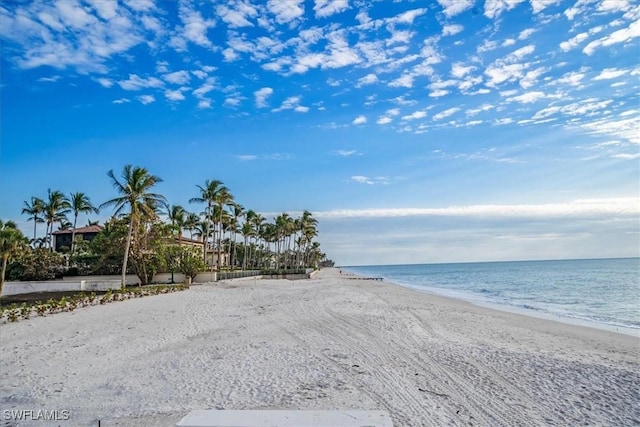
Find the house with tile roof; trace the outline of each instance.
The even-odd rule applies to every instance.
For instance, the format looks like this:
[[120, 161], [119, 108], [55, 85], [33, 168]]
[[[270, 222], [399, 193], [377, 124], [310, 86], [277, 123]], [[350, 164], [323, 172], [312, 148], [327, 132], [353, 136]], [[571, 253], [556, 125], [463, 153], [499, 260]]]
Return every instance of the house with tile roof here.
[[[73, 229], [69, 228], [69, 229], [60, 230], [53, 232], [54, 246], [54, 251], [59, 252], [64, 247], [70, 250], [72, 241]], [[99, 225], [88, 225], [90, 226], [80, 227], [75, 229], [75, 235], [77, 239], [79, 235], [83, 240], [92, 241], [99, 232], [102, 231], [103, 227]]]

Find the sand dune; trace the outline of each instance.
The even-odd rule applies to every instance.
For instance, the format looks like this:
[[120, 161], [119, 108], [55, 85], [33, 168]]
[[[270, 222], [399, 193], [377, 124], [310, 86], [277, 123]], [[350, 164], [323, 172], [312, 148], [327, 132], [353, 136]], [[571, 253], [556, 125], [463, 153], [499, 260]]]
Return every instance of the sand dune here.
[[632, 425], [640, 423], [640, 367], [638, 338], [486, 309], [456, 300], [437, 297], [382, 282], [348, 279], [336, 270], [326, 269], [311, 281], [249, 280], [194, 286], [188, 291], [120, 302], [0, 326], [0, 409], [69, 410], [71, 419], [50, 425], [75, 426], [128, 426], [171, 426], [192, 409], [381, 409], [389, 411], [396, 426], [471, 425], [489, 426], [542, 425]]

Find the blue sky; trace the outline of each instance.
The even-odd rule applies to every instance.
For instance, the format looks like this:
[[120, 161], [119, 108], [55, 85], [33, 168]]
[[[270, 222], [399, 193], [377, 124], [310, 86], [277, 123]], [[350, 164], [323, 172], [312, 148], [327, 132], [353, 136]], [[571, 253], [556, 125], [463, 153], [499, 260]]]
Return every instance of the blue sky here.
[[20, 213], [23, 202], [33, 196], [45, 197], [48, 188], [69, 192], [85, 191], [97, 205], [115, 196], [105, 173], [129, 163], [142, 166], [164, 179], [157, 189], [173, 202], [197, 212], [203, 207], [187, 204], [207, 178], [222, 180], [241, 204], [269, 216], [311, 210], [319, 221], [319, 240], [328, 256], [341, 265], [640, 256], [640, 110], [639, 106], [640, 6], [634, 1], [474, 0], [403, 1], [235, 1], [65, 0], [54, 2], [3, 2], [0, 6], [1, 65], [0, 218], [16, 220], [28, 235], [33, 228]]

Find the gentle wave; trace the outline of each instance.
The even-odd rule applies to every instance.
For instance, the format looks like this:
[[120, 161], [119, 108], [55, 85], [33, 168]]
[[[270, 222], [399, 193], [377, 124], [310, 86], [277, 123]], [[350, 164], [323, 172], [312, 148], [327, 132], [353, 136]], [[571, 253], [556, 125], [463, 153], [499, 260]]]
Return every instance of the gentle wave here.
[[512, 307], [526, 311], [624, 328], [640, 329], [640, 257], [619, 259], [570, 260], [442, 264], [395, 265], [383, 266], [357, 266], [343, 267], [357, 274], [381, 277], [390, 282], [428, 292], [478, 303]]

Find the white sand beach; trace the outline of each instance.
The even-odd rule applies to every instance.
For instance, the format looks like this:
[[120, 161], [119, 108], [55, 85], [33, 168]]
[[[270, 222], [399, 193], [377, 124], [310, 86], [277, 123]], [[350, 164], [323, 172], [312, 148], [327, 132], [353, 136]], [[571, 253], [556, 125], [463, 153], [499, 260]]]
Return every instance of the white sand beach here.
[[192, 286], [188, 291], [131, 300], [0, 325], [0, 409], [69, 410], [69, 420], [49, 424], [42, 422], [21, 425], [97, 426], [100, 419], [101, 426], [171, 426], [193, 409], [379, 409], [389, 411], [395, 426], [449, 426], [590, 425], [625, 426], [640, 424], [640, 340], [636, 337], [496, 311], [386, 283], [340, 275], [337, 269], [326, 269], [310, 280], [244, 280]]

